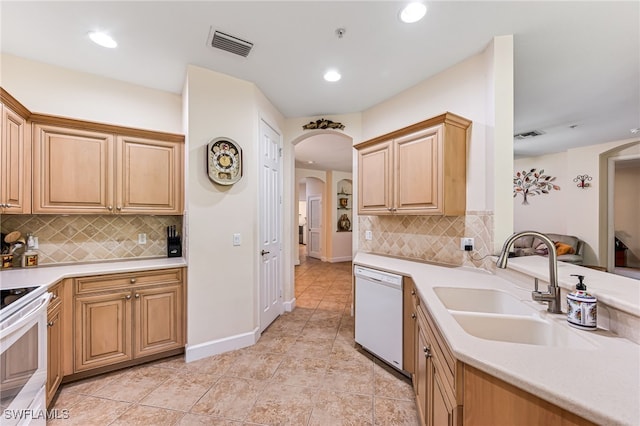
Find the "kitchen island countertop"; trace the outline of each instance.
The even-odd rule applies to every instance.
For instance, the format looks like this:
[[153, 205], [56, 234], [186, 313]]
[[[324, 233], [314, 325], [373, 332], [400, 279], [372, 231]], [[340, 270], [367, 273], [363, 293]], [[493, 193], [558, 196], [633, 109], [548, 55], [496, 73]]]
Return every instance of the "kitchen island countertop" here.
[[[415, 261], [366, 253], [356, 253], [353, 263], [411, 277], [426, 307], [433, 317], [457, 359], [558, 406], [599, 424], [613, 424], [636, 425], [640, 423], [640, 345], [605, 330], [585, 331], [574, 329], [568, 326], [565, 314], [549, 314], [546, 310], [546, 305], [531, 301], [531, 292], [502, 277], [480, 269], [464, 267], [446, 267]], [[481, 339], [466, 333], [440, 301], [433, 288], [442, 286], [497, 289], [510, 293], [529, 306], [537, 310], [540, 317], [551, 322], [585, 341], [585, 347], [567, 347], [523, 344]], [[638, 308], [631, 302], [627, 309], [634, 311]]]

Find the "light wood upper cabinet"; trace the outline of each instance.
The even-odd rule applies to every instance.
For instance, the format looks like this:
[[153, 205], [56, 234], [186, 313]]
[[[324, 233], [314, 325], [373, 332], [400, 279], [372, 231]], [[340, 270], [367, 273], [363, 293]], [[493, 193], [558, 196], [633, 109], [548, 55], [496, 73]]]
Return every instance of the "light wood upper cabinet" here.
[[392, 214], [415, 215], [464, 215], [466, 208], [466, 146], [471, 122], [450, 112], [356, 145], [359, 158], [358, 167], [359, 215], [383, 215]]
[[360, 149], [358, 153], [359, 157], [358, 180], [358, 206], [359, 214], [384, 214], [389, 212], [392, 207], [392, 160], [392, 141], [386, 141], [378, 144]]
[[83, 213], [104, 214], [113, 210], [114, 194], [113, 182], [114, 166], [114, 138], [112, 134], [45, 125], [35, 124], [33, 128], [34, 142], [33, 174], [34, 178], [33, 195], [33, 213]]
[[102, 132], [72, 127], [33, 123], [34, 145], [34, 165], [33, 213], [76, 214], [157, 214], [176, 215], [182, 213], [183, 200], [182, 143]]
[[118, 152], [117, 159], [117, 171], [116, 196], [119, 203], [116, 207], [123, 213], [150, 213], [181, 214], [182, 210], [182, 146], [175, 143], [132, 137], [118, 136], [117, 141]]
[[[2, 102], [0, 106], [1, 117], [0, 128], [0, 213], [7, 214], [31, 214], [31, 144], [30, 133], [24, 116], [29, 112], [6, 93], [2, 91]], [[15, 110], [4, 102], [15, 104]]]

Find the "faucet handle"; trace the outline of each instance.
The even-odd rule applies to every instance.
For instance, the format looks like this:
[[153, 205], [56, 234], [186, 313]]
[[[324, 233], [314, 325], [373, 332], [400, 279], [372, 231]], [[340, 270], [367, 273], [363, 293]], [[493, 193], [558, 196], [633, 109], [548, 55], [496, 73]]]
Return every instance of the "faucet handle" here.
[[538, 287], [539, 283], [539, 279], [538, 278], [534, 278], [534, 291], [537, 292], [539, 291]]

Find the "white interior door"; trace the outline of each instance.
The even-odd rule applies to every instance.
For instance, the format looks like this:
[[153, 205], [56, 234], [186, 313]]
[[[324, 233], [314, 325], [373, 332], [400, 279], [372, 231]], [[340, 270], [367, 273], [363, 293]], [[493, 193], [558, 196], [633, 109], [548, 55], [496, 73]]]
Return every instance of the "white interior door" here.
[[280, 135], [265, 122], [261, 120], [260, 127], [260, 152], [261, 158], [260, 165], [261, 169], [260, 184], [260, 255], [261, 253], [259, 298], [260, 308], [260, 333], [283, 312], [282, 293], [282, 204], [281, 149]]
[[322, 242], [321, 238], [322, 234], [322, 198], [319, 196], [311, 196], [307, 198], [307, 218], [308, 230], [307, 255], [310, 257], [321, 259], [322, 251]]

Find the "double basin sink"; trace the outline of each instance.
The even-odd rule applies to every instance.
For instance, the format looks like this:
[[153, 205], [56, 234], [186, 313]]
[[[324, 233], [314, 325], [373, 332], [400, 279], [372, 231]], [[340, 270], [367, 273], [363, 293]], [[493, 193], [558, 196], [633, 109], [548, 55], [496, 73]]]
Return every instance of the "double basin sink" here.
[[594, 345], [580, 336], [578, 332], [570, 329], [566, 323], [559, 323], [551, 319], [544, 318], [540, 311], [514, 296], [504, 291], [492, 289], [485, 289], [454, 287], [435, 287], [434, 291], [442, 303], [465, 332], [478, 338], [495, 341], [543, 346], [568, 347], [580, 349], [595, 349]]

